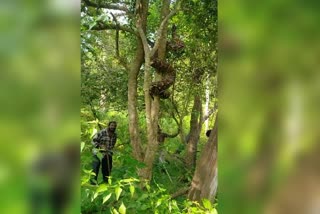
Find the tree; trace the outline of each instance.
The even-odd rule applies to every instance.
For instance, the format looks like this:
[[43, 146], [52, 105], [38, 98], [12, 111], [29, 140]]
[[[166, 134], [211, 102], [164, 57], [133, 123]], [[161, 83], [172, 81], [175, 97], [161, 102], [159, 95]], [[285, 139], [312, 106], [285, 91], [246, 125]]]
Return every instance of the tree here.
[[190, 189], [188, 195], [189, 199], [199, 201], [204, 198], [208, 199], [213, 203], [216, 195], [218, 182], [217, 167], [217, 131], [218, 127], [216, 118], [214, 128], [211, 132], [208, 141], [203, 150], [195, 171]]
[[[156, 85], [151, 85], [152, 79], [152, 73], [151, 66], [165, 73], [167, 69], [173, 70], [170, 64], [165, 64], [167, 40], [167, 35], [168, 21], [177, 11], [181, 1], [173, 2], [174, 8], [170, 10], [171, 1], [167, 0], [160, 1], [161, 8], [160, 21], [158, 27], [152, 32], [147, 32], [147, 17], [150, 3], [157, 3], [157, 1], [153, 2], [146, 0], [137, 0], [134, 5], [125, 1], [121, 1], [117, 3], [107, 2], [95, 2], [88, 0], [84, 0], [82, 6], [82, 11], [87, 15], [87, 21], [82, 24], [89, 30], [116, 30], [115, 40], [116, 40], [115, 46], [116, 52], [115, 56], [120, 64], [128, 71], [128, 121], [129, 125], [130, 141], [133, 148], [133, 154], [136, 159], [145, 163], [147, 167], [139, 172], [142, 178], [151, 179], [153, 161], [154, 161], [157, 150], [157, 131], [159, 115], [159, 93], [152, 100], [149, 91]], [[147, 126], [147, 136], [148, 142], [146, 151], [142, 151], [142, 145], [139, 131], [137, 105], [137, 79], [143, 62], [144, 78], [144, 86], [145, 114]], [[119, 31], [130, 33], [133, 37], [135, 42], [134, 54], [131, 60], [126, 60], [121, 55], [119, 48]], [[150, 35], [155, 35], [153, 48], [149, 46], [148, 42]], [[156, 75], [155, 81], [167, 81], [166, 76]], [[165, 85], [166, 89], [173, 84], [174, 80]], [[123, 17], [125, 21], [120, 22], [116, 16]], [[118, 14], [115, 14], [110, 10], [116, 10]], [[162, 70], [164, 64], [167, 66]]]
[[[181, 140], [185, 143], [186, 151], [185, 161], [187, 168], [191, 169], [195, 167], [198, 145], [199, 140], [203, 124], [210, 115], [216, 110], [213, 106], [216, 105], [217, 99], [217, 51], [217, 1], [188, 1], [183, 8], [184, 12], [179, 18], [184, 25], [183, 30], [184, 39], [186, 43], [186, 47], [183, 64], [181, 62], [179, 65], [184, 72], [179, 73], [183, 75], [177, 78], [179, 82], [183, 79], [183, 81], [176, 84], [180, 91], [186, 90], [188, 95], [183, 97], [184, 100], [189, 99], [187, 105], [177, 105], [185, 107], [182, 110], [180, 107], [180, 124], [182, 123], [183, 117], [189, 114], [190, 116], [190, 124], [186, 139], [184, 134], [181, 130]], [[203, 112], [202, 103], [205, 98], [204, 94], [206, 89], [205, 84], [207, 82], [211, 82], [211, 86], [209, 88], [212, 99], [210, 104], [211, 108], [211, 112]], [[181, 85], [186, 87], [181, 89]]]

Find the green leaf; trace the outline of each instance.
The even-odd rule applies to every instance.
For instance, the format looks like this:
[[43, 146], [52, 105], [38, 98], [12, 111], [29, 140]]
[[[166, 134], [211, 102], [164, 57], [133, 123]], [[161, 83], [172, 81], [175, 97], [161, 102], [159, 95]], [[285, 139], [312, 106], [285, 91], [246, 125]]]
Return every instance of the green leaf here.
[[203, 199], [202, 201], [203, 205], [206, 209], [211, 210], [212, 208], [211, 202], [207, 199]]
[[90, 178], [90, 177], [87, 176], [81, 179], [81, 186], [89, 182]]
[[211, 210], [210, 214], [218, 214], [217, 210], [214, 208], [215, 209]]
[[95, 128], [93, 128], [92, 131], [91, 137], [89, 138], [91, 138], [97, 133], [97, 129]]
[[118, 187], [115, 188], [116, 200], [118, 200], [122, 191], [122, 188], [118, 186]]
[[81, 142], [81, 153], [83, 151], [85, 144], [84, 142]]
[[142, 201], [147, 198], [148, 198], [148, 194], [144, 194], [146, 193], [142, 194], [143, 195], [139, 197], [138, 201]]
[[[155, 207], [157, 207], [161, 205], [162, 201], [161, 199], [158, 199], [156, 203]], [[171, 211], [171, 205], [169, 202], [169, 211]]]
[[96, 191], [96, 193], [98, 193], [106, 191], [108, 188], [109, 187], [105, 184], [101, 184], [101, 186], [100, 184]]
[[83, 171], [87, 174], [91, 174], [92, 173], [92, 169], [90, 170], [83, 169]]
[[90, 30], [96, 25], [96, 21], [95, 21], [89, 25], [89, 30]]
[[151, 189], [149, 184], [147, 182], [146, 187], [149, 193], [150, 189]]
[[98, 193], [95, 193], [93, 196], [92, 200], [90, 201], [93, 201], [98, 195]]
[[150, 207], [148, 205], [144, 204], [143, 204], [140, 209], [143, 210], [143, 211], [148, 209]]
[[103, 198], [103, 203], [104, 203], [111, 197], [112, 193], [109, 194]]
[[129, 190], [130, 188], [131, 197], [133, 197], [135, 191], [135, 187], [132, 185], [130, 185]]
[[109, 19], [107, 15], [103, 14], [101, 15], [97, 18], [97, 21], [102, 21], [105, 22], [109, 20], [107, 19]]
[[120, 181], [124, 183], [129, 183], [134, 181], [138, 181], [139, 180], [134, 178], [130, 178], [128, 179], [124, 179]]
[[172, 207], [178, 210], [179, 210], [179, 208], [176, 201], [174, 200], [172, 200], [170, 204], [171, 206]]
[[126, 214], [126, 208], [124, 204], [122, 202], [119, 208], [119, 210], [120, 214]]
[[119, 214], [117, 210], [113, 208], [112, 209], [112, 213], [115, 214]]

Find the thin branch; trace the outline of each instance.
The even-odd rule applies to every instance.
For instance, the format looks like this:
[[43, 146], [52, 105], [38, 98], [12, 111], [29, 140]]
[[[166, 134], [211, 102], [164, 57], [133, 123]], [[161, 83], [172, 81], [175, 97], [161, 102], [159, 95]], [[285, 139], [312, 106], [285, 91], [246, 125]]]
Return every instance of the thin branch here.
[[[115, 47], [116, 51], [115, 56], [118, 60], [121, 65], [124, 66], [124, 67], [128, 72], [130, 69], [128, 65], [128, 62], [126, 58], [120, 56], [119, 45], [119, 28], [117, 29], [116, 30], [115, 43]], [[116, 20], [117, 24], [118, 25], [119, 25], [117, 21]]]
[[125, 11], [126, 13], [130, 13], [129, 9], [125, 6], [117, 4], [107, 3], [106, 2], [97, 4], [97, 3], [92, 2], [89, 0], [83, 0], [83, 2], [84, 2], [86, 6], [98, 8], [102, 8], [116, 10]]
[[111, 12], [112, 18], [113, 16], [114, 22], [115, 22], [117, 27], [116, 30], [115, 44], [116, 50], [116, 55], [119, 59], [120, 55], [119, 50], [119, 24], [114, 14], [112, 13]]
[[178, 126], [178, 129], [176, 133], [174, 134], [172, 134], [162, 133], [165, 134], [167, 138], [176, 138], [174, 137], [178, 136], [179, 132], [180, 134], [180, 129]]
[[[119, 30], [131, 33], [137, 36], [138, 36], [138, 32], [131, 28], [123, 25], [116, 26], [118, 25], [111, 23], [105, 23], [99, 22], [89, 30], [113, 30], [119, 29]], [[89, 29], [89, 25], [87, 24], [85, 24], [84, 27], [87, 27]]]
[[128, 15], [125, 13], [118, 13], [116, 14], [112, 14], [117, 18], [122, 17]]
[[[172, 117], [176, 123], [179, 128], [179, 133], [180, 131], [180, 125], [181, 125], [179, 121], [177, 119], [174, 113], [175, 112], [171, 112]], [[179, 116], [179, 115], [178, 114], [178, 116]]]
[[189, 187], [185, 188], [183, 188], [172, 194], [171, 195], [171, 199], [173, 199], [182, 195], [187, 194], [188, 190], [189, 192]]
[[144, 31], [143, 30], [141, 23], [141, 19], [140, 21], [141, 18], [139, 18], [139, 20], [137, 22], [137, 29], [139, 33], [143, 46], [145, 54], [145, 59], [149, 58], [150, 60], [149, 55], [150, 57], [150, 47], [149, 49], [147, 38]]
[[161, 36], [169, 19], [173, 16], [178, 12], [178, 7], [180, 4], [180, 0], [177, 0], [173, 10], [163, 19], [157, 32], [157, 39], [155, 40], [155, 44], [151, 51], [150, 55], [151, 57], [152, 58], [156, 52], [160, 44], [160, 42]]
[[172, 99], [170, 100], [173, 107], [174, 111], [171, 111], [172, 118], [173, 116], [174, 118], [173, 119], [175, 120], [178, 125], [179, 123], [177, 121], [176, 117], [175, 119], [175, 115], [174, 110], [176, 112], [179, 118], [181, 117], [180, 113], [174, 100]]

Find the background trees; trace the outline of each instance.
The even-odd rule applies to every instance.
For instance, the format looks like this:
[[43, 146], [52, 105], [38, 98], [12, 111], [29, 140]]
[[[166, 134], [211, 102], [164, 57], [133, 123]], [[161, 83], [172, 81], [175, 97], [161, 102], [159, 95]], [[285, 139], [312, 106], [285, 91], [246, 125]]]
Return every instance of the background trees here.
[[[198, 153], [207, 141], [202, 128], [205, 121], [209, 121], [209, 128], [213, 128], [217, 107], [217, 46], [217, 1], [176, 1], [162, 0], [150, 1], [146, 0], [128, 1], [103, 1], [85, 0], [81, 3], [82, 99], [82, 137], [84, 148], [83, 156], [83, 170], [89, 170], [90, 148], [89, 143], [91, 135], [109, 119], [116, 119], [119, 123], [118, 130], [120, 138], [118, 149], [118, 171], [122, 164], [133, 165], [129, 176], [134, 176], [142, 181], [146, 180], [152, 186], [158, 183], [172, 194], [191, 185], [191, 181]], [[162, 144], [158, 142], [159, 127], [169, 135], [179, 130], [179, 138], [166, 138]], [[212, 144], [215, 137], [209, 138], [207, 147]], [[129, 164], [126, 160], [135, 160]], [[209, 199], [214, 202], [214, 196]], [[122, 175], [118, 179], [127, 177]], [[214, 165], [208, 167], [218, 167]]]

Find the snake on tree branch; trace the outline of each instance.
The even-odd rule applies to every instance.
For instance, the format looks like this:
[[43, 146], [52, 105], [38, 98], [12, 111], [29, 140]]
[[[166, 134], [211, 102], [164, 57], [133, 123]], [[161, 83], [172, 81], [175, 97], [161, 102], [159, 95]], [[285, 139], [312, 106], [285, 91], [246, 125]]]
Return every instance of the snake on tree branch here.
[[[160, 81], [152, 82], [149, 91], [150, 96], [153, 98], [154, 96], [158, 96], [162, 99], [166, 99], [170, 97], [170, 93], [167, 89], [174, 84], [176, 76], [176, 72], [175, 70], [170, 63], [165, 60], [161, 60], [157, 57], [156, 53], [155, 56], [152, 61], [151, 64], [152, 67], [155, 68], [156, 72], [162, 75], [162, 80]], [[182, 40], [178, 37], [176, 33], [176, 29], [177, 29], [175, 25], [173, 25], [172, 30], [172, 40], [169, 42], [167, 42], [167, 46], [166, 48], [167, 52], [177, 53], [181, 53], [182, 49], [184, 48], [184, 44]]]

